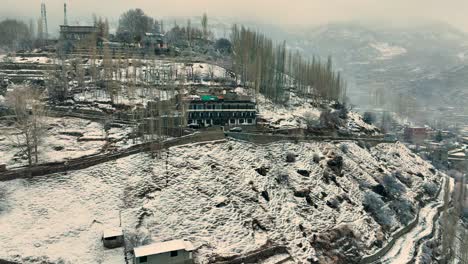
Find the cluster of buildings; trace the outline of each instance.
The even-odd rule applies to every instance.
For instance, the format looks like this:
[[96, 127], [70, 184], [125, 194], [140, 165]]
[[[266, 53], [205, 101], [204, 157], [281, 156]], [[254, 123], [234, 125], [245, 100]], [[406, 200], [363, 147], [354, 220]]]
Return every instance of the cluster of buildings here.
[[[114, 53], [130, 48], [136, 48], [148, 51], [151, 51], [157, 54], [168, 52], [169, 48], [165, 38], [165, 35], [159, 32], [147, 32], [141, 39], [138, 44], [134, 44], [124, 43], [120, 41], [114, 36], [110, 35], [108, 40], [100, 36], [100, 29], [96, 26], [80, 26], [60, 25], [60, 36], [59, 41], [67, 46], [69, 52], [76, 50], [80, 47], [89, 47], [89, 45], [79, 45], [82, 44], [87, 44], [91, 41], [95, 41], [98, 46], [107, 46]], [[124, 31], [122, 38], [127, 39], [132, 39], [132, 36], [126, 36]]]
[[468, 135], [463, 134], [457, 135], [449, 131], [436, 131], [426, 127], [407, 127], [404, 129], [403, 138], [409, 145], [410, 149], [425, 155], [433, 164], [442, 166], [442, 167], [464, 171], [468, 168]]

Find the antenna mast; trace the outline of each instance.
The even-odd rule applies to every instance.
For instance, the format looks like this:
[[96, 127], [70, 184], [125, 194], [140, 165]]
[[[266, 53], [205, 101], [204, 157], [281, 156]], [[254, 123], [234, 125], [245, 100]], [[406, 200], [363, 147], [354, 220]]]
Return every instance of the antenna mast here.
[[64, 24], [65, 26], [68, 25], [67, 10], [67, 4], [68, 3], [64, 2]]
[[41, 5], [41, 21], [44, 32], [44, 39], [48, 39], [48, 30], [47, 17], [46, 6], [44, 2], [42, 2]]

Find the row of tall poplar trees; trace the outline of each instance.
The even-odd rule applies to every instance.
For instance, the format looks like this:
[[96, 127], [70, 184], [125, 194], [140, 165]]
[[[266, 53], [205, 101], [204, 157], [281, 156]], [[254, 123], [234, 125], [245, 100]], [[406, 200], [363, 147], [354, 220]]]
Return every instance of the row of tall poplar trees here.
[[286, 48], [286, 42], [279, 43], [275, 43], [264, 35], [241, 26], [234, 25], [232, 29], [231, 38], [233, 54], [233, 69], [238, 77], [238, 82], [244, 86], [250, 88], [255, 91], [255, 94], [261, 93], [266, 97], [276, 103], [284, 103], [288, 98], [287, 90], [294, 89], [297, 94], [315, 99], [335, 101], [343, 101], [346, 93], [346, 86], [339, 73], [333, 71], [331, 58], [329, 57], [326, 65], [316, 58], [308, 59], [304, 58], [298, 51], [293, 51]]

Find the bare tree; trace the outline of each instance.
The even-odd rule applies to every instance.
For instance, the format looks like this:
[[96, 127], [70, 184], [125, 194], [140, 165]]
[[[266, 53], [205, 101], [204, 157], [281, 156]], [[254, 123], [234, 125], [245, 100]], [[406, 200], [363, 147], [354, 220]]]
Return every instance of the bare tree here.
[[208, 18], [206, 13], [204, 13], [202, 17], [202, 21], [201, 22], [203, 30], [203, 36], [206, 41], [208, 38]]
[[27, 155], [29, 167], [38, 163], [38, 149], [45, 135], [45, 121], [44, 123], [45, 110], [44, 106], [40, 99], [42, 94], [37, 90], [27, 86], [17, 86], [7, 94], [7, 103], [14, 111], [16, 118], [15, 126], [18, 131], [17, 138], [17, 143], [20, 147], [23, 153]]

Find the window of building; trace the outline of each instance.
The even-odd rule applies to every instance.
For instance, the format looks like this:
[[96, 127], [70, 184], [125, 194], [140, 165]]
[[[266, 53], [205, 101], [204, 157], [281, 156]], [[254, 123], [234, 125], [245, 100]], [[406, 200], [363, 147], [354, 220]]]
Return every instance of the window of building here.
[[252, 119], [247, 119], [247, 123], [252, 124]]
[[175, 257], [178, 256], [178, 251], [171, 251], [170, 254], [171, 257]]
[[235, 119], [230, 119], [230, 123], [232, 124], [235, 124]]
[[104, 239], [108, 241], [111, 240], [115, 240], [118, 238], [115, 236], [111, 237], [107, 237]]
[[142, 256], [144, 257], [139, 257], [139, 263], [147, 263], [147, 256]]
[[244, 119], [240, 119], [239, 122], [239, 123], [243, 124], [241, 123], [244, 123]]

